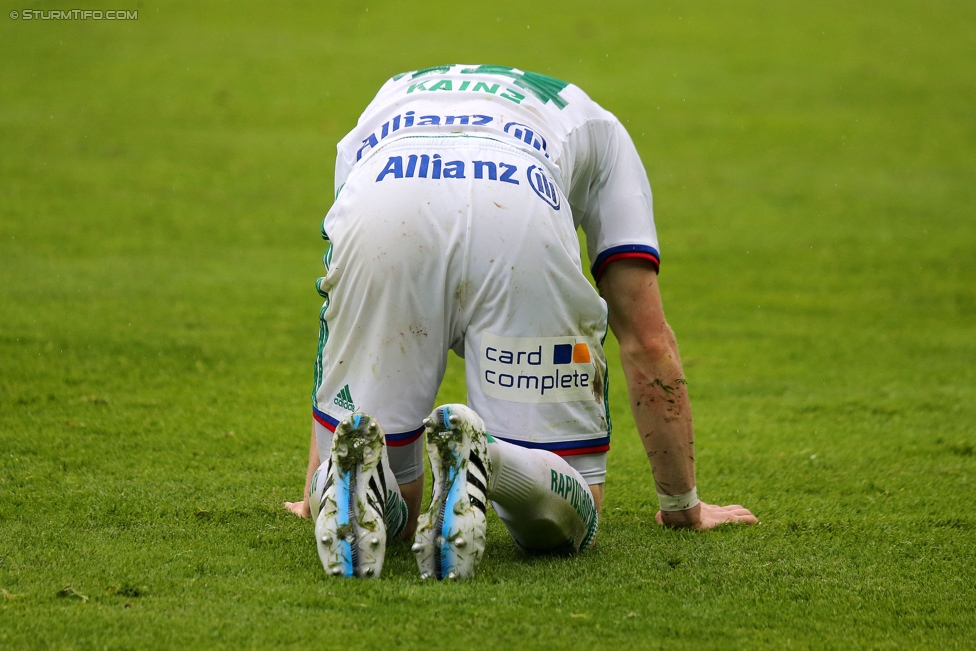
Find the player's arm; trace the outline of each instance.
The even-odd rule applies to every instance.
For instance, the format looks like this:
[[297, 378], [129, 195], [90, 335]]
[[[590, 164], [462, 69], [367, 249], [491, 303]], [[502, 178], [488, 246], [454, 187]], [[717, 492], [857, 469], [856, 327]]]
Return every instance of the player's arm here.
[[656, 269], [651, 262], [639, 259], [622, 259], [609, 264], [599, 280], [599, 288], [608, 305], [610, 326], [619, 342], [623, 369], [625, 374], [633, 417], [651, 467], [662, 508], [657, 515], [658, 522], [673, 526], [708, 529], [725, 522], [757, 523], [757, 519], [742, 506], [716, 506], [700, 502], [683, 509], [689, 502], [698, 502], [693, 493], [696, 489], [693, 430], [691, 408], [675, 337], [664, 316]]
[[311, 517], [309, 498], [309, 493], [312, 477], [320, 465], [314, 422], [311, 431], [311, 437], [309, 453], [309, 460], [304, 491], [304, 497], [302, 501], [294, 502], [285, 502], [284, 507], [296, 515], [305, 518]]

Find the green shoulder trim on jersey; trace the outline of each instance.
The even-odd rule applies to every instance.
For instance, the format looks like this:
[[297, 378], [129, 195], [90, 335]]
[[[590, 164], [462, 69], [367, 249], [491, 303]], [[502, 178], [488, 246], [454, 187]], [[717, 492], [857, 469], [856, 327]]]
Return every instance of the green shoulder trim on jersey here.
[[[413, 72], [411, 78], [414, 79], [421, 76], [433, 73], [439, 73], [443, 74], [449, 72], [453, 66], [449, 65], [443, 65], [441, 66], [436, 66], [427, 68]], [[407, 75], [411, 73], [403, 73]]]

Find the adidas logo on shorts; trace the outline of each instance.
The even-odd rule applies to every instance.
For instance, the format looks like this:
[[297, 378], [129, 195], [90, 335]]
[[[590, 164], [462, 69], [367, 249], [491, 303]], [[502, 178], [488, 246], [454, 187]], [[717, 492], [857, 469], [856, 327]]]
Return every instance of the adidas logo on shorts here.
[[351, 411], [355, 411], [356, 408], [353, 402], [348, 384], [346, 384], [338, 393], [334, 399], [334, 404]]

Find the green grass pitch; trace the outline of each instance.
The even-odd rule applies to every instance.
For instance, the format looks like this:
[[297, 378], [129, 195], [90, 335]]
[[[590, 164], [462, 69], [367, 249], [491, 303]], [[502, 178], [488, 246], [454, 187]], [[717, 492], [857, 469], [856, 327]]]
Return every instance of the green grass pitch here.
[[[971, 648], [976, 640], [976, 430], [976, 58], [975, 5], [955, 1], [773, 2], [409, 2], [154, 3], [134, 0], [129, 4], [5, 3], [0, 29], [0, 648], [491, 648]], [[449, 62], [509, 64], [575, 82], [624, 121], [641, 151], [655, 194], [666, 310], [681, 346], [696, 418], [700, 494], [708, 501], [745, 503], [763, 524], [704, 533], [664, 531], [651, 522], [656, 503], [649, 470], [632, 426], [611, 340], [614, 434], [604, 510], [596, 549], [572, 559], [521, 556], [492, 514], [488, 550], [476, 580], [466, 584], [420, 584], [408, 545], [393, 545], [380, 582], [332, 581], [320, 570], [309, 522], [290, 517], [280, 506], [302, 492], [319, 300], [312, 284], [321, 273], [319, 223], [331, 204], [334, 147], [382, 82], [396, 72]], [[10, 10], [137, 9], [130, 21], [12, 19]], [[453, 360], [442, 399], [464, 401], [460, 361]]]

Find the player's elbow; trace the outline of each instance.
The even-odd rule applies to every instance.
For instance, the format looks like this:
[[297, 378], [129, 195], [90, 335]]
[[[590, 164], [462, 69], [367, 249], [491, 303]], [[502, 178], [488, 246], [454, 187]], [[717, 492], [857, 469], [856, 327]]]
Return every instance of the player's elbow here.
[[639, 368], [654, 368], [678, 363], [678, 354], [676, 340], [669, 326], [665, 323], [663, 328], [653, 331], [640, 331], [620, 342], [621, 359], [624, 363]]

